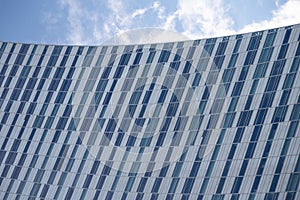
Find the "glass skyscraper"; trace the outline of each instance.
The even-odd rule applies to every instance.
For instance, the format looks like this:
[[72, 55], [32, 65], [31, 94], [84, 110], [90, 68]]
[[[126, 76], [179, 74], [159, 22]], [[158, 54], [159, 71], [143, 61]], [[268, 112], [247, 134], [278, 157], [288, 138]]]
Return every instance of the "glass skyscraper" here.
[[78, 46], [29, 44], [0, 42], [0, 199], [208, 199], [300, 199], [300, 125], [300, 24], [291, 26], [250, 33], [215, 38], [156, 44], [108, 46]]

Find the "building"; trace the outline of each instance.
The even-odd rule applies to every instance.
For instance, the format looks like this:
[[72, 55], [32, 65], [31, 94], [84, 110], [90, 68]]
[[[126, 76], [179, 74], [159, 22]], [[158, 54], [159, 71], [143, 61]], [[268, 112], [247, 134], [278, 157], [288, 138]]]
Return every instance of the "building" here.
[[300, 69], [300, 24], [291, 26], [237, 35], [181, 42], [122, 46], [69, 46], [13, 43], [7, 42], [0, 43], [0, 199], [25, 199], [29, 198], [52, 199], [231, 199], [300, 199], [299, 185], [300, 175]]

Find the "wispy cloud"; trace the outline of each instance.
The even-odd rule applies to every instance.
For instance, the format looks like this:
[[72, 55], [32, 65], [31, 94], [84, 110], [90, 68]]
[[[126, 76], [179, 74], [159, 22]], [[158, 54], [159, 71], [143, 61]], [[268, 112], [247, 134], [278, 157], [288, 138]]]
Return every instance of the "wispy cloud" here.
[[204, 0], [200, 1], [196, 0], [192, 0], [188, 1], [184, 0], [179, 0], [178, 5], [178, 18], [184, 30], [184, 33], [190, 36], [195, 37], [208, 37], [229, 34], [233, 32], [231, 28], [234, 22], [228, 15], [228, 8], [224, 4], [222, 0]]
[[176, 21], [178, 17], [178, 11], [175, 12], [164, 18], [165, 21], [164, 22], [162, 26], [163, 29], [171, 30], [175, 30], [176, 26]]
[[280, 26], [290, 25], [295, 24], [300, 22], [300, 14], [299, 10], [300, 6], [300, 1], [298, 0], [290, 0], [285, 3], [281, 5], [280, 6], [277, 0], [278, 5], [277, 9], [272, 12], [272, 18], [269, 20], [265, 20], [257, 22], [252, 23], [247, 25], [238, 32], [247, 32], [264, 29], [273, 28]]
[[75, 0], [63, 0], [59, 2], [62, 7], [66, 7], [67, 13], [67, 19], [69, 24], [69, 28], [67, 38], [68, 41], [75, 44], [80, 44], [84, 42], [83, 36], [84, 30], [82, 23], [82, 19], [85, 17], [84, 14], [84, 10], [82, 10], [82, 6], [81, 6], [79, 1]]
[[161, 7], [159, 2], [154, 2], [154, 3], [144, 7], [133, 10], [131, 10], [126, 6], [127, 4], [121, 0], [109, 0], [108, 3], [108, 7], [110, 10], [110, 14], [107, 16], [103, 18], [103, 31], [105, 35], [105, 37], [103, 38], [109, 39], [109, 38], [118, 34], [123, 33], [132, 29], [134, 29], [139, 28], [139, 24], [136, 22], [139, 20], [145, 20], [144, 18], [146, 13], [151, 11], [153, 12], [154, 11], [158, 13], [158, 17], [162, 16], [163, 10]]
[[275, 0], [275, 4], [278, 8], [279, 4], [279, 0]]
[[158, 1], [155, 1], [152, 5], [153, 10], [156, 12], [159, 19], [164, 19], [166, 18], [165, 13], [165, 7], [161, 5], [162, 4]]
[[148, 9], [149, 8], [144, 8], [142, 9], [138, 9], [132, 13], [131, 18], [133, 18], [144, 15], [145, 13]]
[[[272, 11], [272, 16], [269, 20], [257, 21], [247, 25], [240, 29], [235, 29], [234, 20], [230, 14], [230, 4], [226, 4], [224, 0], [179, 0], [173, 3], [176, 5], [171, 8], [166, 4], [158, 0], [151, 3], [144, 3], [133, 8], [126, 0], [109, 0], [105, 1], [97, 0], [93, 0], [88, 4], [82, 0], [61, 0], [59, 1], [60, 11], [57, 15], [67, 23], [63, 28], [67, 27], [65, 34], [67, 43], [74, 44], [99, 44], [113, 36], [133, 29], [149, 27], [153, 27], [179, 31], [191, 38], [198, 38], [219, 36], [236, 33], [252, 31], [298, 23], [300, 22], [300, 13], [298, 9], [300, 6], [300, 0], [289, 0], [283, 4], [280, 0], [274, 0], [273, 3], [277, 5], [276, 9]], [[44, 18], [44, 23], [55, 28], [55, 24], [61, 22], [55, 18], [56, 14], [52, 13], [45, 13]], [[257, 0], [253, 2], [262, 2], [261, 0]]]
[[[165, 22], [163, 27], [173, 29], [176, 23], [182, 26], [184, 34], [192, 38], [198, 38], [219, 36], [231, 34], [248, 32], [271, 28], [299, 23], [300, 21], [300, 11], [299, 13], [300, 4], [300, 0], [289, 0], [281, 5], [279, 0], [275, 0], [277, 7], [276, 9], [272, 11], [272, 17], [268, 20], [254, 22], [250, 24], [246, 24], [242, 29], [234, 29], [234, 20], [230, 16], [230, 5], [226, 6], [224, 0], [205, 0], [201, 1], [195, 0], [179, 0], [176, 11], [164, 18]], [[258, 1], [258, 3], [262, 1]]]

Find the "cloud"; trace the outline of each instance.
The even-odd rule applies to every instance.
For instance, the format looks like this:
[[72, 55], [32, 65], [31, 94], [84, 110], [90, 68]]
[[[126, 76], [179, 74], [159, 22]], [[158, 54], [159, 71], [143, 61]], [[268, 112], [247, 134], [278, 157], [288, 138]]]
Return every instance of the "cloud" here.
[[61, 0], [60, 3], [62, 7], [66, 7], [67, 9], [67, 20], [69, 24], [70, 30], [69, 28], [67, 39], [70, 42], [74, 44], [82, 44], [84, 40], [83, 39], [83, 32], [84, 32], [82, 24], [82, 20], [81, 20], [84, 16], [84, 12], [82, 9], [82, 7], [78, 1], [74, 0]]
[[277, 7], [281, 6], [279, 5], [283, 3], [280, 1], [285, 1], [283, 0], [274, 0], [275, 2], [275, 4]]
[[161, 5], [162, 4], [158, 1], [155, 1], [152, 5], [153, 10], [158, 13], [157, 14], [157, 15], [159, 19], [164, 19], [166, 18], [165, 13], [165, 7]]
[[234, 20], [230, 16], [230, 5], [225, 5], [224, 0], [204, 0], [200, 1], [196, 0], [179, 0], [176, 11], [164, 18], [165, 21], [162, 27], [168, 29], [174, 29], [177, 24], [181, 25], [184, 34], [192, 38], [199, 38], [221, 36], [232, 34], [256, 31], [266, 29], [295, 24], [300, 22], [300, 11], [299, 13], [300, 4], [300, 0], [289, 0], [281, 5], [279, 0], [274, 0], [277, 7], [276, 9], [272, 11], [272, 16], [269, 20], [265, 20], [251, 23], [238, 30], [234, 28]]
[[124, 32], [134, 28], [135, 27], [135, 23], [134, 22], [137, 17], [142, 18], [145, 14], [148, 11], [154, 7], [156, 8], [158, 6], [156, 2], [154, 2], [153, 6], [151, 5], [147, 7], [137, 9], [130, 12], [124, 2], [121, 0], [109, 0], [108, 3], [108, 7], [111, 11], [109, 15], [103, 19], [104, 23], [103, 24], [104, 30], [106, 35], [116, 35], [116, 34]]
[[[68, 22], [63, 28], [67, 27], [67, 31], [64, 32], [68, 44], [99, 44], [115, 35], [139, 28], [153, 27], [179, 31], [190, 38], [200, 38], [221, 36], [231, 34], [254, 31], [292, 24], [299, 23], [300, 19], [300, 12], [296, 9], [300, 7], [300, 0], [290, 0], [284, 3], [279, 0], [274, 0], [273, 3], [277, 5], [276, 9], [272, 11], [272, 16], [269, 20], [258, 21], [248, 24], [238, 30], [234, 26], [234, 19], [230, 17], [230, 4], [225, 4], [225, 0], [179, 0], [175, 6], [171, 8], [162, 2], [158, 1], [142, 4], [135, 9], [127, 1], [121, 0], [108, 0], [103, 2], [98, 0], [93, 0], [88, 4], [81, 0], [59, 0], [60, 9], [60, 13], [44, 13], [44, 23], [50, 28], [63, 21]], [[263, 2], [260, 0], [255, 0], [258, 2]], [[59, 15], [59, 20], [56, 19]]]
[[138, 9], [133, 12], [131, 16], [131, 18], [133, 18], [144, 15], [145, 13], [148, 9], [149, 8], [145, 8], [141, 9]]
[[[93, 1], [89, 4], [85, 4], [83, 0], [61, 0], [63, 1], [58, 1], [61, 8], [61, 12], [66, 15], [67, 29], [66, 34], [65, 32], [67, 43], [76, 44], [91, 44], [100, 43], [114, 35], [134, 28], [135, 26], [134, 20], [138, 19], [143, 18], [146, 12], [154, 9], [152, 3], [147, 7], [131, 10], [124, 1], [120, 0], [108, 0], [104, 5], [99, 1]], [[49, 18], [50, 14], [46, 14], [44, 22]], [[50, 21], [45, 23], [49, 26], [54, 23]], [[158, 4], [154, 2], [154, 6], [157, 6]]]
[[178, 19], [184, 30], [184, 34], [188, 35], [193, 38], [198, 37], [207, 37], [218, 36], [226, 34], [229, 34], [233, 32], [231, 28], [234, 22], [227, 13], [229, 9], [224, 5], [222, 0], [201, 0], [203, 1], [196, 0], [192, 0], [188, 1], [184, 0], [178, 0]]
[[290, 0], [285, 3], [281, 5], [278, 6], [277, 9], [272, 12], [272, 18], [269, 20], [265, 20], [257, 22], [254, 22], [245, 26], [238, 32], [248, 32], [260, 30], [265, 29], [275, 28], [276, 27], [290, 25], [295, 24], [300, 22], [300, 14], [299, 10], [300, 6], [300, 1], [298, 0]]
[[162, 26], [163, 29], [171, 30], [175, 30], [176, 25], [176, 21], [178, 17], [178, 13], [177, 11], [173, 13], [166, 17], [165, 20], [164, 24]]

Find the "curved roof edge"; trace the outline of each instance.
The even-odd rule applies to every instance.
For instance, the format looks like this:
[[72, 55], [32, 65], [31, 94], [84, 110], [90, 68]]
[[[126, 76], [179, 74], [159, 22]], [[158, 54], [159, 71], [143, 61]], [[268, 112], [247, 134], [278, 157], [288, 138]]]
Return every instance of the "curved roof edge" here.
[[214, 39], [230, 37], [235, 37], [241, 35], [250, 35], [254, 33], [258, 33], [277, 29], [295, 28], [293, 27], [300, 28], [300, 23], [295, 24], [283, 26], [282, 26], [254, 31], [242, 33], [238, 33], [230, 35], [219, 36], [215, 37], [206, 37], [197, 39], [193, 39], [170, 42], [152, 43], [128, 44], [120, 45], [104, 45], [98, 44], [100, 45], [79, 44], [66, 44], [60, 43], [62, 44], [56, 43], [48, 43], [50, 44], [44, 43], [24, 42], [4, 41], [0, 40], [0, 42], [5, 43], [25, 44], [34, 45], [56, 46], [60, 46], [87, 47], [99, 47], [108, 46], [106, 47], [115, 46], [135, 46], [142, 45], [140, 46], [147, 45], [151, 45], [169, 43], [189, 42], [190, 42], [206, 40], [210, 39]]

